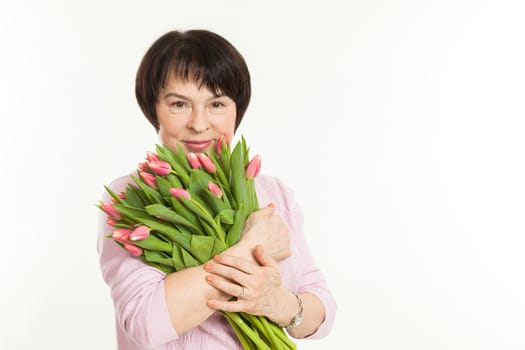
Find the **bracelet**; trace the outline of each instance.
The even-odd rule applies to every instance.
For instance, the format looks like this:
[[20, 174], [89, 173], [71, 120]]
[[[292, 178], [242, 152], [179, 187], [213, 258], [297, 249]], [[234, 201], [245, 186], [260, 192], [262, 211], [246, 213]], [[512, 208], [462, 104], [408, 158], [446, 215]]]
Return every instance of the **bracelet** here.
[[288, 325], [280, 325], [281, 327], [287, 329], [285, 330], [290, 330], [300, 325], [303, 319], [303, 308], [302, 301], [298, 294], [294, 293], [293, 293], [297, 300], [298, 301], [299, 311], [292, 319]]

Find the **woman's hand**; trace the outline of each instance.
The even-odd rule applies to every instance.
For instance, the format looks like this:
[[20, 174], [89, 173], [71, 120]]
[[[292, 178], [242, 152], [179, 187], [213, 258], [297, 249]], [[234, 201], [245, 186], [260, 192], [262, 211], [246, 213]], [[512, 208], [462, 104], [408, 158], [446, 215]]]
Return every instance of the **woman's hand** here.
[[265, 316], [277, 324], [287, 324], [297, 312], [297, 304], [296, 299], [292, 292], [283, 287], [278, 264], [271, 256], [265, 254], [264, 249], [261, 245], [257, 245], [253, 251], [255, 262], [236, 256], [223, 253], [204, 265], [204, 269], [211, 274], [206, 276], [206, 280], [210, 285], [223, 292], [237, 298], [234, 302], [215, 299], [208, 300], [208, 307], [228, 312], [244, 312], [254, 315]]
[[253, 250], [256, 245], [261, 245], [266, 253], [271, 256], [274, 260], [279, 261], [290, 256], [291, 254], [289, 232], [288, 228], [281, 217], [274, 214], [275, 207], [272, 203], [266, 207], [259, 210], [251, 214], [246, 221], [240, 243], [242, 245], [247, 245], [251, 255]]

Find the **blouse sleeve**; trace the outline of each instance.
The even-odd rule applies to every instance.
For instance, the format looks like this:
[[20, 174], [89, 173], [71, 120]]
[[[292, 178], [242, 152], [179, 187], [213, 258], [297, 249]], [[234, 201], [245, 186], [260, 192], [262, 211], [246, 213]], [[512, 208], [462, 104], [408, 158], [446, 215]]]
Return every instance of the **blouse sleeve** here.
[[[114, 229], [106, 223], [106, 215], [101, 210], [99, 218], [99, 232], [97, 247], [102, 275], [104, 280], [110, 288], [115, 310], [118, 325], [133, 342], [144, 348], [156, 348], [165, 343], [177, 339], [177, 335], [172, 325], [165, 298], [164, 282], [165, 274], [159, 270], [145, 264], [130, 254], [111, 239], [104, 236], [111, 234]], [[129, 181], [129, 177], [123, 177], [116, 180], [109, 186], [116, 194], [124, 191]], [[110, 196], [106, 192], [102, 197], [102, 202], [110, 202]]]
[[300, 269], [297, 279], [298, 283], [298, 288], [295, 292], [308, 292], [317, 296], [324, 306], [325, 312], [325, 319], [316, 331], [311, 335], [307, 337], [309, 339], [325, 337], [331, 331], [335, 317], [337, 306], [334, 298], [328, 287], [324, 275], [317, 265], [309, 247], [303, 229], [304, 218], [302, 210], [296, 201], [292, 190], [284, 185], [280, 180], [276, 180], [283, 196], [283, 200], [285, 205], [285, 210], [290, 228], [294, 233], [294, 240], [295, 250], [291, 253], [296, 256], [296, 261]]

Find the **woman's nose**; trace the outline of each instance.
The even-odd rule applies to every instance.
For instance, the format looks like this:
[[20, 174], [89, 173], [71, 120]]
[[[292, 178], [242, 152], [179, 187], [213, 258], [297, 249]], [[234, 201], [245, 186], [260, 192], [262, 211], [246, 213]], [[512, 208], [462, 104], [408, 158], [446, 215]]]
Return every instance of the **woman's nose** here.
[[191, 117], [189, 121], [187, 126], [188, 128], [193, 130], [198, 133], [201, 133], [209, 129], [210, 127], [209, 121], [207, 117], [206, 112], [204, 108], [194, 108], [191, 114]]

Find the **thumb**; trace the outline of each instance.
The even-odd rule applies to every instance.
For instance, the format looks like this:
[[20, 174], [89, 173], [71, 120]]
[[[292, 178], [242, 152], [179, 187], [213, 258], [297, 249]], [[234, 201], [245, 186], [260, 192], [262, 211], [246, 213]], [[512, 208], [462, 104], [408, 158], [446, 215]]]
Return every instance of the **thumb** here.
[[276, 261], [270, 256], [265, 253], [263, 248], [262, 245], [256, 245], [253, 251], [253, 254], [255, 259], [261, 266], [268, 267], [278, 267], [278, 265]]
[[263, 216], [270, 216], [274, 213], [275, 207], [274, 203], [269, 203], [267, 206], [260, 209], [251, 214], [251, 216], [256, 216], [254, 217]]

